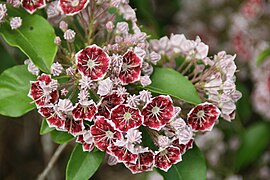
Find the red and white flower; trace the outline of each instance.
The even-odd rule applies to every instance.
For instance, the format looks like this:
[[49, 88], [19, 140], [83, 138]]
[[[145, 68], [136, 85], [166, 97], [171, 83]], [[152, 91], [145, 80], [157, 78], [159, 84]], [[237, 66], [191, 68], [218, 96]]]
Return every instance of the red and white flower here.
[[93, 137], [93, 140], [97, 148], [101, 150], [102, 151], [108, 150], [108, 148], [110, 145], [118, 140], [120, 140], [123, 138], [122, 133], [121, 133], [115, 129], [110, 121], [101, 116], [98, 116], [95, 121], [94, 125], [91, 126], [90, 131]]
[[172, 146], [170, 146], [165, 149], [161, 149], [161, 150], [155, 153], [155, 158], [154, 156], [155, 162], [154, 161], [155, 167], [156, 167], [166, 172], [167, 172], [172, 165], [177, 163], [181, 161], [182, 159], [181, 153], [179, 148]]
[[175, 112], [171, 98], [168, 96], [161, 95], [154, 98], [149, 102], [148, 102], [142, 110], [142, 114], [144, 117], [144, 125], [145, 125], [152, 129], [159, 130], [167, 124], [173, 117], [175, 113], [174, 110]]
[[59, 3], [60, 8], [65, 15], [73, 16], [74, 15], [78, 13], [84, 9], [85, 9], [89, 2], [89, 0], [60, 0]]
[[191, 126], [194, 131], [200, 131], [204, 132], [207, 131], [211, 131], [215, 123], [218, 119], [221, 112], [220, 111], [215, 105], [206, 102], [198, 105], [192, 109], [191, 110], [188, 114], [187, 121], [187, 123]]
[[49, 127], [54, 128], [56, 128], [58, 130], [65, 131], [65, 127], [64, 129], [65, 123], [65, 119], [60, 118], [55, 112], [53, 107], [42, 107], [37, 111], [44, 117], [45, 117], [49, 126]]
[[109, 57], [101, 48], [96, 45], [91, 45], [82, 50], [78, 52], [75, 56], [77, 67], [79, 71], [82, 75], [87, 76], [91, 78], [91, 80], [95, 81], [100, 80], [104, 78], [109, 68], [110, 64], [111, 61]]
[[106, 117], [104, 118], [109, 118], [110, 116], [111, 109], [120, 104], [124, 103], [124, 101], [125, 101], [123, 97], [119, 96], [115, 93], [108, 95], [102, 98], [98, 104], [98, 111], [97, 115], [102, 116]]
[[83, 120], [78, 120], [76, 121], [72, 118], [67, 118], [65, 122], [65, 129], [69, 132], [67, 133], [74, 135], [72, 136], [77, 136], [83, 134], [83, 130], [85, 129], [83, 122]]
[[86, 101], [83, 103], [77, 103], [74, 108], [72, 112], [74, 119], [79, 120], [85, 120], [92, 121], [93, 118], [97, 112], [97, 108], [96, 104], [92, 101]]
[[31, 14], [35, 12], [38, 9], [44, 8], [46, 5], [46, 1], [44, 0], [21, 0], [22, 7], [28, 12]]
[[143, 122], [143, 118], [138, 108], [134, 108], [128, 105], [122, 104], [121, 104], [112, 109], [111, 113], [111, 117], [110, 119], [114, 122], [116, 129], [118, 129], [120, 131], [126, 132], [131, 129], [134, 129], [140, 126]]
[[76, 140], [76, 142], [82, 144], [83, 151], [89, 152], [93, 150], [95, 146], [93, 140], [93, 138], [90, 132], [91, 131], [84, 130], [82, 134], [83, 135], [79, 135]]
[[139, 153], [137, 162], [134, 164], [135, 163], [130, 163], [128, 162], [124, 163], [127, 168], [130, 169], [133, 174], [139, 173], [147, 171], [151, 171], [153, 170], [154, 158], [154, 153], [152, 151], [148, 151], [148, 152]]
[[128, 83], [133, 83], [140, 80], [141, 69], [142, 63], [142, 59], [133, 52], [131, 51], [127, 51], [123, 56], [123, 63], [121, 67], [120, 73], [119, 74], [119, 78], [122, 84], [125, 85], [130, 84]]
[[57, 102], [58, 98], [59, 98], [59, 94], [57, 90], [58, 85], [56, 80], [51, 79], [51, 76], [46, 74], [43, 74], [37, 78], [37, 81], [31, 81], [31, 85], [30, 90], [28, 96], [34, 100], [38, 107], [50, 104], [50, 103], [54, 104], [53, 103]]
[[111, 144], [109, 148], [110, 154], [116, 157], [118, 162], [123, 162], [136, 163], [137, 159], [138, 159], [138, 155], [133, 152], [132, 149], [129, 149], [127, 144], [126, 140], [119, 140], [121, 141], [116, 141], [116, 142]]

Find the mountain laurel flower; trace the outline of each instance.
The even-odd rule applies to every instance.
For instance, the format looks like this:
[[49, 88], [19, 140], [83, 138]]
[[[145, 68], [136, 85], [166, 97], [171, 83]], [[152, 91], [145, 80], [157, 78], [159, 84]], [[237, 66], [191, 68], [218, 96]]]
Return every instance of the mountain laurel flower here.
[[68, 41], [69, 42], [73, 42], [75, 40], [76, 32], [73, 30], [69, 29], [65, 31], [64, 35], [64, 39]]
[[11, 4], [13, 7], [18, 8], [22, 5], [21, 4], [20, 0], [7, 0], [7, 3]]
[[65, 21], [61, 21], [59, 24], [59, 28], [64, 32], [66, 32], [68, 29], [68, 25]]
[[59, 4], [58, 4], [61, 10], [64, 14], [69, 16], [73, 16], [77, 14], [83, 10], [84, 9], [85, 9], [89, 2], [89, 0], [59, 0]]
[[109, 79], [111, 78], [106, 78], [106, 79], [99, 82], [97, 94], [101, 95], [99, 96], [104, 96], [108, 94], [112, 91], [113, 86], [113, 82]]
[[28, 65], [28, 71], [34, 75], [38, 76], [40, 72], [40, 71], [33, 63], [30, 59], [28, 59], [24, 61], [25, 62], [23, 63]]
[[112, 21], [108, 21], [106, 24], [106, 29], [108, 32], [112, 32], [113, 28], [114, 30], [114, 25]]
[[206, 102], [207, 103], [200, 104], [193, 108], [188, 114], [187, 123], [191, 126], [194, 131], [199, 131], [203, 132], [207, 131], [211, 131], [219, 116], [221, 112], [220, 111], [215, 105], [211, 104]]
[[58, 36], [56, 36], [54, 40], [54, 43], [59, 46], [60, 44], [61, 46], [61, 38]]
[[55, 64], [54, 62], [51, 66], [51, 67], [50, 71], [53, 76], [58, 76], [62, 73], [63, 69], [63, 66], [57, 62]]
[[12, 18], [11, 18], [10, 22], [10, 26], [12, 30], [17, 29], [20, 27], [21, 27], [22, 23], [22, 21], [21, 17], [14, 17]]
[[22, 6], [28, 13], [33, 14], [36, 10], [44, 8], [46, 5], [46, 1], [44, 0], [21, 0], [21, 4]]
[[0, 4], [0, 23], [3, 22], [4, 22], [4, 18], [6, 17], [7, 13], [7, 11], [6, 4]]
[[[33, 100], [41, 116], [45, 118], [48, 126], [72, 135], [81, 146], [83, 151], [87, 153], [97, 149], [104, 152], [108, 158], [108, 163], [112, 165], [122, 163], [134, 174], [152, 170], [158, 168], [167, 172], [171, 166], [181, 161], [184, 153], [193, 147], [195, 137], [212, 129], [220, 117], [229, 121], [235, 117], [236, 103], [241, 97], [241, 93], [235, 89], [236, 72], [235, 55], [230, 55], [222, 51], [212, 57], [208, 57], [209, 47], [198, 37], [194, 40], [189, 40], [182, 34], [174, 34], [154, 40], [148, 40], [149, 35], [141, 30], [134, 10], [129, 4], [129, 0], [60, 0], [56, 1], [34, 0], [20, 0], [22, 7], [32, 14], [37, 10], [46, 6], [47, 20], [51, 25], [61, 30], [54, 32], [58, 35], [63, 33], [63, 37], [56, 36], [53, 40], [58, 49], [54, 59], [58, 62], [52, 63], [49, 74], [41, 73], [32, 61], [26, 59], [25, 63], [28, 67], [28, 71], [37, 76], [36, 81], [31, 81], [28, 96]], [[178, 100], [173, 92], [168, 96], [162, 89], [158, 91], [150, 85], [160, 83], [150, 79], [153, 73], [157, 71], [155, 64], [162, 68], [168, 67], [173, 68], [194, 85], [202, 102], [196, 106], [184, 99]], [[267, 97], [270, 87], [270, 79], [265, 78], [253, 98], [260, 99], [256, 104], [258, 111], [266, 112], [269, 102], [264, 100], [261, 96], [262, 92]], [[3, 2], [0, 6], [0, 22], [5, 22], [7, 15], [7, 7]], [[21, 20], [18, 16], [10, 19], [11, 30], [18, 28]], [[115, 17], [123, 17], [120, 22]], [[114, 12], [110, 11], [113, 6]], [[74, 28], [69, 30], [69, 26]]]
[[88, 77], [92, 79], [91, 80], [95, 81], [100, 80], [104, 78], [109, 68], [111, 61], [110, 57], [108, 56], [106, 52], [104, 52], [101, 48], [96, 45], [91, 45], [82, 50], [77, 53], [75, 57], [79, 72], [83, 75]]
[[152, 96], [151, 92], [150, 92], [146, 90], [142, 90], [144, 91], [140, 91], [139, 94], [140, 100], [145, 103], [149, 102], [151, 100]]
[[145, 75], [147, 76], [141, 76], [140, 81], [141, 85], [144, 87], [145, 87], [151, 84], [152, 82], [149, 76]]

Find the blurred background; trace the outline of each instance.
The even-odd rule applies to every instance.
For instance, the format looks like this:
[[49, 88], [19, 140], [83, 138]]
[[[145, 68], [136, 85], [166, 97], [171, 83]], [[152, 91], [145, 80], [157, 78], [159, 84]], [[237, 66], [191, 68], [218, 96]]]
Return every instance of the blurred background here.
[[[270, 180], [270, 174], [270, 50], [269, 46], [270, 36], [270, 3], [266, 0], [174, 0], [167, 1], [159, 0], [136, 0], [129, 3], [136, 9], [139, 23], [145, 31], [152, 35], [150, 38], [158, 38], [175, 33], [183, 33], [188, 39], [195, 39], [197, 35], [210, 47], [210, 55], [224, 50], [232, 54], [237, 54], [236, 62], [238, 66], [237, 81], [237, 88], [244, 95], [238, 104], [236, 119], [231, 123], [222, 121], [210, 132], [199, 137], [196, 142], [204, 154], [207, 162], [207, 179], [214, 180], [224, 179], [229, 180], [253, 179]], [[35, 179], [44, 169], [58, 145], [52, 141], [50, 134], [40, 136], [39, 131], [42, 119], [35, 110], [20, 118], [14, 118], [0, 117], [0, 179], [10, 180], [21, 179]], [[105, 163], [92, 179], [101, 180], [113, 179], [124, 180], [151, 179], [155, 180], [162, 179], [155, 173], [148, 173], [133, 175], [122, 165], [110, 167]], [[17, 64], [22, 64], [26, 58], [18, 49], [9, 47], [0, 36], [0, 73], [6, 69]], [[49, 174], [48, 179], [64, 179], [66, 165], [70, 154], [75, 144], [70, 142]]]

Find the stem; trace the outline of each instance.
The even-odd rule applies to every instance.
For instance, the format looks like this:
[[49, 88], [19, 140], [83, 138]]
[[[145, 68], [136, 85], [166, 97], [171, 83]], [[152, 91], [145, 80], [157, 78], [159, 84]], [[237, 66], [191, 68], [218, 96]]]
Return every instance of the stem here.
[[44, 180], [50, 171], [53, 167], [55, 163], [61, 154], [63, 150], [64, 150], [67, 145], [67, 143], [61, 145], [60, 144], [52, 157], [49, 162], [47, 166], [43, 171], [38, 177], [37, 180]]

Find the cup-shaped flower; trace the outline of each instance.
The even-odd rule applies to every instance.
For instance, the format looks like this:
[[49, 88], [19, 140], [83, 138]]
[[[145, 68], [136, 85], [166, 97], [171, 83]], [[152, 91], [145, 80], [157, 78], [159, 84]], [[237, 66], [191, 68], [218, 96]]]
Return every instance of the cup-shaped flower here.
[[154, 98], [149, 102], [148, 102], [142, 110], [142, 114], [144, 117], [144, 125], [145, 125], [152, 129], [159, 130], [167, 124], [173, 118], [175, 109], [174, 109], [172, 101], [170, 97], [168, 96], [161, 95]]
[[37, 81], [31, 81], [31, 85], [30, 90], [28, 96], [33, 99], [38, 107], [47, 105], [53, 103], [57, 102], [58, 98], [59, 98], [59, 94], [57, 90], [57, 82], [56, 80], [52, 80], [50, 75], [44, 74], [43, 74], [37, 78]]
[[111, 61], [109, 57], [101, 48], [96, 45], [91, 45], [79, 51], [75, 56], [76, 63], [78, 69], [81, 74], [88, 77], [92, 80], [95, 81], [100, 80], [104, 78], [109, 68], [110, 64]]
[[125, 85], [130, 84], [128, 83], [133, 83], [140, 80], [141, 69], [142, 63], [142, 59], [132, 51], [127, 51], [123, 56], [123, 63], [121, 67], [120, 73], [119, 74], [119, 78], [122, 84]]
[[207, 131], [211, 131], [215, 123], [218, 119], [221, 112], [220, 111], [215, 105], [206, 102], [198, 105], [192, 109], [191, 110], [188, 114], [187, 121], [187, 123], [191, 126], [194, 131], [199, 131], [203, 132]]
[[127, 168], [134, 174], [143, 172], [147, 171], [151, 171], [153, 170], [154, 160], [154, 153], [151, 151], [147, 151], [149, 152], [145, 152], [138, 154], [138, 159], [136, 163], [130, 163], [128, 162], [124, 163]]
[[115, 93], [113, 93], [111, 94], [106, 96], [102, 98], [98, 104], [98, 114], [96, 115], [104, 116], [105, 118], [109, 118], [112, 107], [113, 108], [118, 105], [123, 103], [125, 101], [123, 97], [119, 96]]
[[134, 108], [128, 105], [122, 104], [121, 104], [112, 109], [111, 114], [111, 118], [110, 118], [114, 123], [117, 130], [124, 132], [126, 132], [131, 129], [134, 129], [140, 126], [143, 122], [143, 118], [138, 108]]
[[72, 16], [78, 13], [84, 9], [85, 9], [89, 2], [89, 0], [60, 0], [59, 2], [59, 6], [62, 11], [65, 15]]
[[44, 0], [21, 0], [22, 7], [28, 12], [31, 14], [32, 14], [38, 9], [40, 9], [46, 6], [46, 1]]
[[92, 121], [93, 118], [97, 112], [97, 107], [95, 103], [96, 102], [90, 101], [86, 101], [82, 103], [77, 103], [74, 108], [72, 112], [74, 119], [79, 120], [85, 120]]
[[179, 148], [173, 146], [169, 146], [169, 147], [160, 150], [155, 153], [155, 158], [154, 156], [155, 162], [155, 167], [156, 167], [166, 172], [167, 172], [172, 165], [177, 163], [181, 161], [182, 159], [181, 153]]
[[116, 130], [112, 123], [109, 120], [102, 116], [98, 116], [95, 120], [95, 121], [94, 125], [91, 126], [90, 131], [93, 137], [93, 140], [97, 148], [102, 151], [108, 150], [108, 148], [110, 145], [118, 140], [120, 140], [123, 138], [122, 133]]

